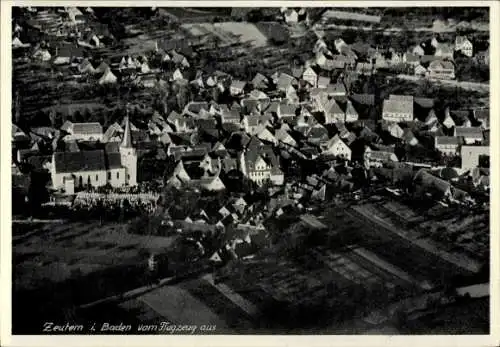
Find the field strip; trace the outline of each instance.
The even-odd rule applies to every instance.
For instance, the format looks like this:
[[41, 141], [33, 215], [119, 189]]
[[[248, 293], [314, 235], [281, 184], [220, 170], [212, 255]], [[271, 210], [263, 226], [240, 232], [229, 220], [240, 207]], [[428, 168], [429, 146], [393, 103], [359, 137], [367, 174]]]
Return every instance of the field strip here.
[[459, 267], [471, 272], [478, 272], [480, 269], [480, 264], [472, 259], [464, 256], [458, 256], [439, 249], [434, 245], [423, 239], [413, 239], [409, 237], [404, 233], [396, 229], [396, 227], [372, 213], [368, 214], [362, 206], [354, 206], [350, 208], [370, 221], [375, 222], [384, 229], [397, 235], [417, 246]]
[[210, 273], [206, 275], [201, 278], [209, 283], [230, 300], [248, 314], [252, 317], [257, 317], [260, 313], [259, 309], [253, 304], [234, 291], [233, 289], [222, 283], [215, 285], [213, 277]]
[[218, 327], [227, 328], [226, 322], [213, 312], [205, 304], [194, 297], [188, 291], [176, 286], [166, 286], [153, 291], [139, 297], [137, 299], [148, 305], [152, 309], [167, 319], [174, 317], [174, 320], [180, 324], [196, 325], [210, 324]]
[[351, 251], [356, 254], [364, 258], [370, 262], [374, 264], [393, 275], [402, 279], [410, 283], [418, 284], [423, 290], [428, 288], [419, 282], [407, 273], [404, 271], [398, 268], [392, 264], [387, 262], [379, 257], [375, 254], [365, 249], [361, 248], [356, 248]]

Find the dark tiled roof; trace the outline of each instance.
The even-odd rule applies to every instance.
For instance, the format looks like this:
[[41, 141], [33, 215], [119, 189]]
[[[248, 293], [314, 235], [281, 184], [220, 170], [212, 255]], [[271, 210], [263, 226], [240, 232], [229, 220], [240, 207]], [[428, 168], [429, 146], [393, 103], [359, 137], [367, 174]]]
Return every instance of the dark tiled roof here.
[[434, 99], [429, 98], [415, 97], [414, 100], [415, 104], [416, 104], [423, 108], [432, 108], [434, 105]]
[[67, 152], [58, 152], [54, 153], [55, 159], [55, 168], [56, 172], [61, 173], [66, 173], [82, 171], [100, 171], [106, 169], [106, 165], [105, 152], [102, 150], [95, 150], [93, 151]]
[[238, 160], [233, 158], [225, 158], [223, 159], [222, 160], [222, 169], [224, 172], [228, 172], [235, 169], [238, 169]]
[[121, 168], [122, 166], [121, 161], [121, 157], [120, 153], [107, 153], [106, 156], [107, 163], [107, 168], [110, 169]]
[[489, 120], [490, 114], [489, 109], [475, 109], [474, 112], [474, 117], [478, 120]]
[[375, 104], [375, 98], [374, 94], [354, 94], [351, 96], [351, 100], [363, 105], [367, 105], [371, 106]]
[[105, 152], [108, 153], [119, 153], [120, 143], [121, 142], [109, 142], [105, 144]]
[[436, 144], [439, 145], [458, 145], [461, 143], [461, 139], [460, 137], [452, 136], [437, 136], [436, 139]]
[[209, 104], [206, 102], [190, 102], [187, 106], [187, 110], [191, 112], [196, 114], [200, 112], [203, 109], [207, 111], [209, 110]]
[[248, 150], [245, 156], [245, 160], [247, 169], [251, 171], [255, 170], [255, 164], [259, 158], [261, 158], [268, 163], [271, 167], [271, 172], [275, 172], [279, 171], [279, 166], [277, 157], [273, 151], [271, 146], [259, 146], [258, 148], [254, 147]]

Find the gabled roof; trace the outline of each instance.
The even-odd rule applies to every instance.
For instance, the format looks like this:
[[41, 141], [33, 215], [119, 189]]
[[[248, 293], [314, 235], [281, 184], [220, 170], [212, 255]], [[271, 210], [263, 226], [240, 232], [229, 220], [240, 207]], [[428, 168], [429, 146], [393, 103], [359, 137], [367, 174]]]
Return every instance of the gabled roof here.
[[188, 110], [190, 112], [197, 114], [202, 110], [208, 111], [209, 110], [209, 106], [208, 102], [204, 102], [192, 101], [187, 105], [186, 106], [186, 110]]
[[254, 87], [267, 87], [269, 83], [269, 79], [267, 77], [260, 73], [257, 73], [256, 75], [251, 82], [252, 83]]
[[347, 114], [354, 115], [358, 115], [357, 111], [355, 109], [350, 101], [348, 101], [347, 104], [345, 113]]
[[326, 89], [326, 93], [329, 94], [346, 94], [346, 88], [344, 84], [342, 82], [338, 81], [334, 84], [329, 84]]
[[372, 106], [375, 104], [375, 95], [373, 94], [354, 94], [351, 96], [351, 100], [363, 105]]
[[455, 136], [459, 136], [467, 138], [470, 138], [483, 139], [483, 129], [479, 127], [466, 127], [459, 126], [455, 127]]
[[327, 129], [323, 126], [319, 124], [316, 124], [316, 125], [310, 128], [307, 134], [308, 139], [309, 138], [313, 138], [320, 139], [326, 137], [324, 136], [328, 137], [328, 133]]
[[297, 106], [283, 103], [282, 102], [279, 106], [280, 113], [282, 117], [285, 116], [295, 116], [296, 114]]
[[58, 173], [67, 173], [85, 171], [99, 171], [106, 170], [106, 163], [105, 152], [102, 150], [95, 150], [93, 151], [63, 152], [58, 152], [54, 153], [55, 171]]
[[461, 138], [456, 136], [436, 136], [435, 141], [436, 141], [436, 145], [457, 145], [461, 144]]
[[262, 145], [262, 146], [255, 147], [249, 148], [245, 155], [245, 163], [248, 171], [252, 171], [255, 170], [255, 165], [260, 158], [266, 162], [271, 168], [271, 173], [276, 173], [280, 171], [277, 157], [273, 151], [271, 146]]
[[287, 88], [295, 82], [296, 80], [294, 77], [285, 73], [281, 73], [279, 76], [277, 83], [278, 90], [279, 89], [285, 89]]
[[324, 106], [324, 110], [325, 114], [344, 114], [344, 113], [338, 104], [335, 100], [336, 99], [330, 99]]
[[231, 83], [231, 88], [242, 89], [246, 86], [246, 82], [244, 81], [237, 80], [233, 80]]
[[423, 108], [432, 108], [434, 105], [434, 99], [428, 98], [419, 97], [415, 97], [414, 100], [415, 104], [416, 104]]
[[466, 36], [457, 36], [455, 40], [456, 45], [460, 45], [460, 46], [467, 42], [471, 42], [470, 41]]
[[340, 142], [344, 144], [345, 146], [345, 144], [340, 137], [339, 137], [337, 133], [336, 135], [329, 140], [328, 140], [324, 146], [328, 148], [329, 147], [331, 147]]
[[473, 109], [474, 117], [476, 120], [489, 120], [490, 116], [490, 112], [489, 108], [485, 108], [487, 109]]

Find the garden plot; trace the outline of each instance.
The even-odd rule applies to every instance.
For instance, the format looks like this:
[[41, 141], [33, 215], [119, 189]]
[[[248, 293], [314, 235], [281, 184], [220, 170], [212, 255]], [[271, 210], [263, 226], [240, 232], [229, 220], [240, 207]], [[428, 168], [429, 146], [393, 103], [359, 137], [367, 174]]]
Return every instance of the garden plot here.
[[267, 45], [268, 39], [255, 25], [251, 23], [229, 22], [224, 22], [222, 23], [207, 23], [185, 24], [182, 27], [188, 31], [192, 36], [203, 36], [208, 34], [213, 35], [221, 40], [223, 44], [230, 45], [238, 43], [249, 43], [254, 47], [262, 47]]

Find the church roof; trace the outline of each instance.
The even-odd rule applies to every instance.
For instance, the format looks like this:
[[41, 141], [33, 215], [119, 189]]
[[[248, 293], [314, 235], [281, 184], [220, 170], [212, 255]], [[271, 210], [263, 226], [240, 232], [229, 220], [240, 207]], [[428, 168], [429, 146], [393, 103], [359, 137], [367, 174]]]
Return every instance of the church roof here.
[[121, 147], [126, 148], [132, 148], [132, 139], [130, 127], [130, 122], [128, 116], [126, 116], [125, 119], [125, 129], [122, 142], [121, 145]]

